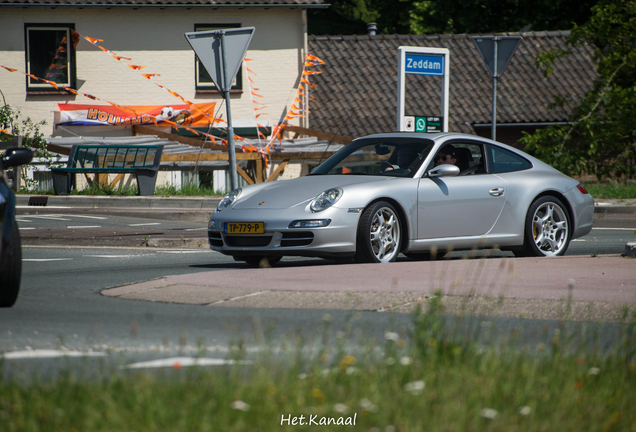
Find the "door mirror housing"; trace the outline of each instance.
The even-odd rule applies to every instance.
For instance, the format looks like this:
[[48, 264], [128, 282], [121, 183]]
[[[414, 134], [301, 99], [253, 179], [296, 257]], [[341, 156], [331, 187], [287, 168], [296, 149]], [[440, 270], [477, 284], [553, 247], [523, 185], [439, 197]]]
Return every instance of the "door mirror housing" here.
[[430, 178], [448, 177], [457, 176], [460, 172], [459, 167], [451, 164], [442, 164], [428, 171], [427, 176]]

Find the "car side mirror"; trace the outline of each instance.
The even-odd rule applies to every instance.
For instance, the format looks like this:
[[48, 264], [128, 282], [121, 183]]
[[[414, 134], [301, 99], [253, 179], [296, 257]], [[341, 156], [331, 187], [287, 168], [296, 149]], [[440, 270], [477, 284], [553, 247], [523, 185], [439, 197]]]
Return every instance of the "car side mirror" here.
[[11, 148], [6, 150], [5, 156], [0, 157], [0, 168], [5, 169], [30, 163], [33, 157], [33, 153], [31, 150], [22, 148]]
[[427, 175], [430, 178], [446, 177], [457, 176], [460, 172], [459, 167], [451, 164], [442, 164], [428, 171]]

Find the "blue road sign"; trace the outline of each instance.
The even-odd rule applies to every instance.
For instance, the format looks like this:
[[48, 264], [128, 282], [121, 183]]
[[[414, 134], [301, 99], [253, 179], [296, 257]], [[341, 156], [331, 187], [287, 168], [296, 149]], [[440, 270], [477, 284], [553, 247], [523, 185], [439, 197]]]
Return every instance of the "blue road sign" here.
[[405, 57], [405, 74], [430, 75], [444, 76], [444, 57], [436, 55], [424, 55], [406, 52]]

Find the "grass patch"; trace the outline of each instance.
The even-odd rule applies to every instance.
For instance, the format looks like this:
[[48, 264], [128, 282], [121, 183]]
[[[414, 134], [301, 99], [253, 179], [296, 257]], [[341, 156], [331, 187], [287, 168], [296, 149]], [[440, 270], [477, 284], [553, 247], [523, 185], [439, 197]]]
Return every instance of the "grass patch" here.
[[590, 194], [596, 199], [636, 199], [636, 183], [632, 182], [628, 182], [624, 183], [620, 182], [585, 182], [584, 185]]
[[[302, 341], [283, 343], [276, 352], [265, 350], [249, 365], [239, 364], [211, 369], [174, 367], [170, 373], [158, 374], [115, 371], [105, 379], [79, 380], [69, 373], [49, 382], [25, 383], [11, 380], [0, 383], [0, 420], [5, 431], [37, 430], [120, 431], [287, 431], [342, 430], [384, 432], [389, 431], [455, 431], [478, 430], [501, 431], [580, 430], [627, 431], [636, 428], [636, 367], [633, 323], [625, 324], [625, 339], [620, 347], [610, 354], [602, 354], [597, 349], [573, 350], [567, 335], [556, 332], [550, 336], [549, 342], [532, 349], [511, 348], [504, 344], [487, 347], [445, 331], [448, 323], [441, 313], [441, 300], [433, 300], [428, 312], [416, 312], [412, 332], [387, 332], [383, 340], [369, 342], [362, 348], [349, 346], [345, 337], [328, 338], [308, 356]], [[246, 358], [239, 346], [231, 357], [235, 361]], [[320, 429], [321, 422], [335, 422], [325, 429]]]

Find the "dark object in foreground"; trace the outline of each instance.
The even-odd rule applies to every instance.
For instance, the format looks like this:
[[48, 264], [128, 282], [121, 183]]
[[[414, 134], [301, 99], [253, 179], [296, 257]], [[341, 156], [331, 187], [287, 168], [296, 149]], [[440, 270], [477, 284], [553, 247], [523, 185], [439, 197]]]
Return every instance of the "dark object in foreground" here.
[[0, 157], [0, 229], [1, 233], [0, 250], [0, 307], [10, 307], [14, 305], [18, 297], [21, 275], [21, 246], [19, 230], [15, 220], [15, 195], [10, 189], [7, 183], [4, 170], [8, 168], [15, 167], [29, 163], [33, 157], [33, 151], [22, 148], [12, 148], [7, 150], [4, 156]]

